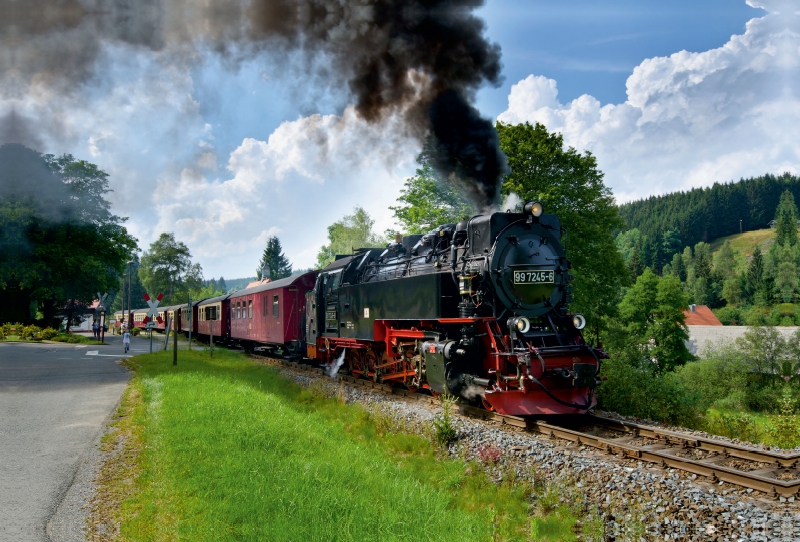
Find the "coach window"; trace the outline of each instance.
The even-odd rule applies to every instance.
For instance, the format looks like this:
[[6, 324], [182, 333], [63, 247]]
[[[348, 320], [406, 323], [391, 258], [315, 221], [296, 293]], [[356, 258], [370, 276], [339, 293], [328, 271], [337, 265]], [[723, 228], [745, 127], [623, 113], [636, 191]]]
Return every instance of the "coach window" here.
[[274, 318], [278, 318], [279, 314], [279, 297], [276, 293], [276, 295], [273, 295], [273, 316]]
[[264, 295], [263, 300], [263, 317], [267, 318], [268, 314], [268, 295]]
[[253, 306], [252, 308], [253, 303], [252, 300], [249, 300], [248, 303], [248, 318], [252, 318], [253, 314]]

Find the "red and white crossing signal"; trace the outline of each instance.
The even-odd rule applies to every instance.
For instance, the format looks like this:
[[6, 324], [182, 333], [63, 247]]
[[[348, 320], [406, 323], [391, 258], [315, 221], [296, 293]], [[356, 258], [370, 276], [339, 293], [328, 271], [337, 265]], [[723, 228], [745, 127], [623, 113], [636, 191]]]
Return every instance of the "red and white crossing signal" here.
[[164, 296], [163, 293], [159, 293], [155, 299], [156, 300], [151, 299], [148, 293], [144, 293], [143, 296], [149, 307], [148, 313], [142, 321], [143, 324], [147, 325], [147, 323], [151, 321], [151, 316], [156, 319], [159, 324], [163, 323], [162, 317], [158, 314], [157, 307]]

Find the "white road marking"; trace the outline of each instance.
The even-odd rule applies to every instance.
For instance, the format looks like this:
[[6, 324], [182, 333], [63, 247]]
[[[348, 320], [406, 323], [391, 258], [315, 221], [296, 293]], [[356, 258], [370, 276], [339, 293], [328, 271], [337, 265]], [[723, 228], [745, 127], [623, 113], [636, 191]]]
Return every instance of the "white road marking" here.
[[116, 358], [125, 357], [133, 357], [133, 355], [119, 354], [121, 355], [109, 354], [99, 354], [99, 351], [90, 351], [86, 352], [87, 357], [88, 356], [114, 357]]
[[87, 348], [88, 345], [77, 345], [79, 346], [75, 346], [75, 348]]

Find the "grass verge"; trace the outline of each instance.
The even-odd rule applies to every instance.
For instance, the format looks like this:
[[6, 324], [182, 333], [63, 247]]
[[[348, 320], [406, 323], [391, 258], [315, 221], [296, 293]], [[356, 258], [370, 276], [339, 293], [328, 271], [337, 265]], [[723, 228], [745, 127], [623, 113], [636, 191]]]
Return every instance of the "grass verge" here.
[[171, 352], [134, 357], [130, 362], [137, 371], [119, 409], [115, 429], [102, 444], [113, 456], [100, 471], [99, 486], [88, 528], [93, 540], [348, 540], [527, 540], [538, 520], [531, 517], [530, 486], [520, 482], [495, 485], [479, 465], [444, 459], [430, 439], [408, 433], [387, 431], [385, 422], [377, 420], [358, 405], [348, 405], [310, 389], [303, 389], [281, 377], [275, 369], [259, 365], [236, 353], [218, 350], [211, 359], [207, 352], [182, 352], [177, 368], [171, 365]]
[[[101, 345], [108, 344], [91, 339], [78, 335], [74, 335], [60, 335], [47, 340], [54, 342], [62, 342], [74, 344]], [[43, 339], [40, 338], [26, 339], [16, 335], [10, 335], [0, 340], [0, 342], [15, 342], [38, 343], [42, 343]]]

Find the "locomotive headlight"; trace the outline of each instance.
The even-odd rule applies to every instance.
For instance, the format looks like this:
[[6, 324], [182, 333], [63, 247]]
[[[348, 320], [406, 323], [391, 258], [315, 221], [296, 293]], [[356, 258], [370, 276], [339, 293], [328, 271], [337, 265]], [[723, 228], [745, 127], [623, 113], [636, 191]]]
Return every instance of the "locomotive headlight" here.
[[572, 321], [573, 325], [576, 329], [581, 330], [586, 326], [586, 319], [584, 315], [580, 314], [574, 314], [573, 317]]
[[524, 209], [524, 213], [529, 213], [533, 216], [539, 218], [543, 213], [543, 203], [536, 201], [538, 202], [529, 202], [525, 204]]
[[531, 328], [530, 320], [523, 316], [518, 317], [513, 317], [508, 320], [508, 324], [509, 328], [513, 328], [517, 332], [522, 333], [526, 333]]

